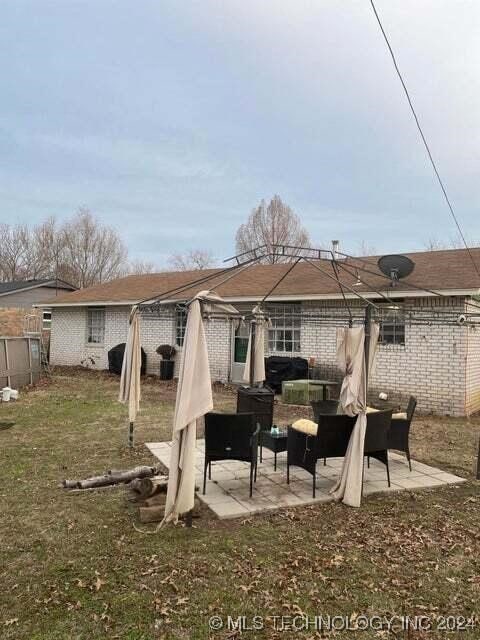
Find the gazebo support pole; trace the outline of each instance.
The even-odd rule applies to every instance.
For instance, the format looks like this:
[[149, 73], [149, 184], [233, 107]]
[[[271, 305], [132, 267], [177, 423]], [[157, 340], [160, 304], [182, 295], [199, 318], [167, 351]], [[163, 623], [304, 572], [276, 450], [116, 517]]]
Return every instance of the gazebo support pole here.
[[130, 422], [129, 425], [129, 429], [128, 444], [131, 449], [133, 447], [134, 431], [134, 422]]
[[480, 479], [480, 437], [479, 439], [478, 453], [477, 460], [477, 466], [476, 477], [479, 481]]
[[250, 386], [253, 387], [254, 383], [254, 368], [255, 350], [256, 328], [256, 324], [255, 320], [252, 320], [251, 325], [251, 337], [250, 360], [250, 369], [249, 373], [250, 381]]
[[[370, 350], [371, 319], [372, 317], [372, 307], [368, 303], [365, 312], [365, 344], [364, 348], [365, 352], [365, 377], [366, 395], [368, 395], [369, 366]], [[367, 397], [365, 400], [367, 401]]]

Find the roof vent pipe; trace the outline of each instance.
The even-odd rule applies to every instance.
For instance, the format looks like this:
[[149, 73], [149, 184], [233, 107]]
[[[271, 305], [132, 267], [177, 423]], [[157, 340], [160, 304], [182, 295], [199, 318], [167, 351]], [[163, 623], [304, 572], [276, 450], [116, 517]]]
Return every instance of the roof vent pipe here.
[[336, 260], [338, 259], [339, 241], [337, 240], [332, 240], [332, 249], [333, 259]]

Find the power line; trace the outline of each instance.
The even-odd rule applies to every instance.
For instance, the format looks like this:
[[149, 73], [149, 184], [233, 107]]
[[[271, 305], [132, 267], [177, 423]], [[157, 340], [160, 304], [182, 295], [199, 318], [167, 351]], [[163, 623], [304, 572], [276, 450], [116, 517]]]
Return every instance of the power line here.
[[378, 14], [373, 0], [369, 0], [379, 26], [387, 46], [397, 74], [400, 80], [417, 127], [426, 150], [430, 161], [451, 214], [464, 245], [468, 253], [477, 274], [480, 278], [480, 271], [469, 248], [450, 200], [447, 194], [446, 189], [440, 175], [419, 121], [408, 90], [397, 63], [396, 58]]

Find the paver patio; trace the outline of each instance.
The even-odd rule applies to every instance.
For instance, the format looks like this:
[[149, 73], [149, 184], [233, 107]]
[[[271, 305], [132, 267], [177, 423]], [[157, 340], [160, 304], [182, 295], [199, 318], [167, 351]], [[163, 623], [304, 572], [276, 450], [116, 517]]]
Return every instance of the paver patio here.
[[[227, 461], [212, 463], [212, 480], [207, 480], [206, 495], [202, 495], [204, 451], [204, 439], [198, 439], [196, 451], [196, 484], [198, 488], [197, 496], [221, 519], [245, 517], [262, 512], [276, 510], [280, 508], [332, 501], [329, 492], [341, 470], [343, 458], [328, 459], [326, 466], [320, 460], [317, 466], [316, 498], [312, 499], [312, 477], [304, 470], [297, 467], [290, 466], [290, 485], [286, 484], [286, 453], [279, 453], [277, 459], [277, 471], [274, 470], [273, 453], [263, 448], [263, 462], [258, 464], [257, 478], [251, 499], [249, 495], [249, 464], [235, 461]], [[420, 489], [464, 482], [465, 479], [413, 460], [411, 473], [405, 458], [397, 453], [389, 452], [391, 487], [387, 486], [385, 466], [372, 458], [369, 469], [365, 464], [365, 475], [364, 496], [373, 493]], [[171, 442], [152, 442], [145, 444], [155, 457], [167, 468], [169, 467]]]

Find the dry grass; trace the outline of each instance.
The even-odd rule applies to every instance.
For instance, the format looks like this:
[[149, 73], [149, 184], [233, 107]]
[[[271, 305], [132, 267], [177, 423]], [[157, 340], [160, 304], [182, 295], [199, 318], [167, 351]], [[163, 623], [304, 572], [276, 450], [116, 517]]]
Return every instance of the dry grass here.
[[[475, 440], [480, 430], [480, 420], [420, 418], [414, 424], [412, 449], [416, 458], [470, 478], [462, 486], [369, 497], [359, 511], [332, 504], [288, 510], [242, 522], [218, 522], [205, 509], [193, 530], [172, 526], [154, 535], [141, 535], [132, 527], [136, 515], [122, 488], [72, 495], [57, 487], [61, 478], [86, 476], [113, 467], [126, 467], [154, 461], [141, 442], [169, 439], [175, 389], [172, 384], [149, 381], [143, 387], [142, 413], [136, 429], [136, 447], [132, 452], [125, 446], [127, 433], [126, 409], [115, 402], [119, 378], [85, 371], [58, 371], [51, 382], [25, 393], [17, 404], [1, 405], [1, 421], [15, 420], [13, 428], [0, 430], [2, 465], [0, 556], [2, 595], [0, 609], [0, 637], [30, 640], [196, 638], [237, 638], [236, 632], [208, 631], [208, 619], [212, 614], [239, 616], [296, 614], [405, 614], [469, 616], [478, 612], [480, 589], [480, 486], [473, 478]], [[299, 633], [275, 631], [271, 617], [263, 630], [243, 633], [246, 638], [378, 637], [376, 632]], [[409, 638], [480, 637], [479, 621], [476, 628], [454, 633], [411, 633]], [[234, 396], [229, 389], [218, 388], [215, 393], [216, 407], [234, 407]], [[276, 407], [276, 420], [287, 423], [292, 415], [292, 408]]]

